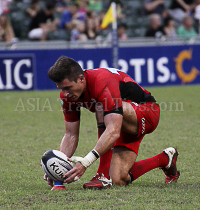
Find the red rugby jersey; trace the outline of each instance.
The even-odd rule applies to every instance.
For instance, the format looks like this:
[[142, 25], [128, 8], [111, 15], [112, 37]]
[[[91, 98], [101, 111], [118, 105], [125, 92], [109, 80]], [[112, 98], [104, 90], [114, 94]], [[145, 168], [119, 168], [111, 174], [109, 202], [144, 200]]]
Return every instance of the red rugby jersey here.
[[87, 84], [86, 90], [82, 96], [76, 101], [72, 101], [70, 98], [64, 97], [64, 94], [61, 90], [60, 97], [62, 101], [62, 106], [65, 119], [68, 122], [74, 122], [80, 120], [80, 107], [86, 108], [92, 112], [95, 112], [95, 106], [98, 102], [103, 104], [104, 112], [110, 112], [114, 111], [122, 106], [122, 100], [130, 100], [137, 103], [156, 102], [154, 98], [149, 91], [146, 90], [137, 84], [130, 76], [125, 73], [113, 68], [100, 68], [96, 69], [89, 69], [84, 71], [84, 75], [86, 79], [86, 86]]

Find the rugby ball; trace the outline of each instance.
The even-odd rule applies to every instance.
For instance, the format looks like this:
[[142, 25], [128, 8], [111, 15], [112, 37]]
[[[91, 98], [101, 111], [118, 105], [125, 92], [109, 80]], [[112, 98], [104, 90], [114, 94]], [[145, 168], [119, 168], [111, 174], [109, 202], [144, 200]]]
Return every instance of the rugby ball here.
[[64, 176], [67, 172], [73, 168], [73, 166], [71, 162], [69, 161], [67, 156], [63, 153], [57, 150], [49, 150], [44, 153], [41, 160], [42, 167], [49, 178], [50, 177], [52, 180], [57, 181], [62, 181], [64, 180]]

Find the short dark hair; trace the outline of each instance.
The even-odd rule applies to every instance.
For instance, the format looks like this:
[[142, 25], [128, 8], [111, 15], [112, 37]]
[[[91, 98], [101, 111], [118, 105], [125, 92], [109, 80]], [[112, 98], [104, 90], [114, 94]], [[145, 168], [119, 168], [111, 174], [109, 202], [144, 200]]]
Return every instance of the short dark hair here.
[[127, 30], [128, 27], [126, 23], [120, 23], [118, 26], [118, 28], [122, 28], [121, 27]]
[[164, 20], [164, 26], [168, 26], [170, 21], [173, 20], [174, 20], [174, 19], [170, 17], [166, 17]]
[[61, 56], [49, 70], [48, 72], [48, 76], [52, 81], [56, 82], [60, 82], [67, 78], [70, 80], [68, 81], [73, 81], [77, 82], [78, 77], [79, 75], [83, 75], [84, 73], [83, 69], [81, 67], [78, 62], [77, 62], [73, 59], [69, 57], [65, 56]]
[[47, 0], [46, 3], [46, 8], [47, 10], [51, 10], [55, 8], [56, 6], [55, 2], [52, 0]]

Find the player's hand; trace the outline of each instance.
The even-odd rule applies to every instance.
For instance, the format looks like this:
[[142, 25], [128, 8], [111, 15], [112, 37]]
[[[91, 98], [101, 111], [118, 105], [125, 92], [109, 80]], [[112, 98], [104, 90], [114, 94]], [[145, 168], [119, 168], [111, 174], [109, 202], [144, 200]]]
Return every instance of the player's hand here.
[[48, 178], [47, 174], [44, 174], [44, 180], [47, 181], [48, 185], [51, 185], [49, 186], [53, 187], [53, 181], [49, 176]]
[[[47, 181], [48, 185], [51, 185], [49, 186], [53, 187], [53, 180], [47, 176], [46, 172], [44, 175], [44, 180]], [[42, 164], [40, 163], [41, 168], [42, 166]]]
[[76, 181], [83, 175], [86, 170], [86, 166], [85, 168], [80, 162], [77, 162], [75, 166], [69, 171], [64, 175], [64, 182], [69, 184], [70, 183]]

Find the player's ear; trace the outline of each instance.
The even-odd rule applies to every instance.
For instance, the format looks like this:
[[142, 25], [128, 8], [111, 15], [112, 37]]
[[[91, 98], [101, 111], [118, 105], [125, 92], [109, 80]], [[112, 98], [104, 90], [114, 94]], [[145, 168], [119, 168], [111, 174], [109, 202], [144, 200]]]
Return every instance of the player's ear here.
[[81, 82], [84, 82], [85, 78], [84, 75], [79, 75], [79, 78]]

